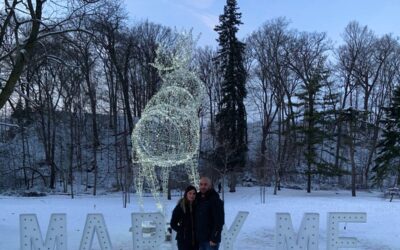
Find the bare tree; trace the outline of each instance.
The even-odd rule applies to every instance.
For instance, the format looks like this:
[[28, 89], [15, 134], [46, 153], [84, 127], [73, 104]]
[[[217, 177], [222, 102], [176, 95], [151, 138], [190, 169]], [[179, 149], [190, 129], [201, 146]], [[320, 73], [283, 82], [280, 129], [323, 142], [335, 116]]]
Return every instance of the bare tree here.
[[[361, 180], [365, 187], [368, 188], [369, 174], [379, 135], [379, 122], [382, 115], [382, 108], [388, 100], [389, 94], [396, 80], [398, 60], [398, 42], [389, 35], [385, 35], [379, 38], [366, 26], [362, 26], [357, 22], [352, 21], [348, 24], [343, 34], [344, 44], [339, 47], [337, 51], [337, 62], [336, 71], [341, 82], [343, 82], [344, 91], [341, 96], [340, 113], [348, 107], [352, 107], [360, 111], [363, 115], [361, 127], [365, 129], [353, 133], [361, 133], [364, 141], [363, 146], [367, 148], [366, 160], [358, 173], [353, 171], [351, 172], [356, 175], [364, 176]], [[345, 116], [339, 114], [337, 128], [336, 153], [335, 162], [335, 166], [340, 169], [340, 149], [342, 145], [343, 129], [342, 121]], [[356, 166], [351, 169], [358, 169]], [[355, 146], [353, 148], [349, 150], [355, 150]], [[353, 130], [357, 128], [353, 126]]]
[[[58, 3], [52, 1], [40, 0], [14, 0], [11, 2], [8, 0], [4, 0], [5, 9], [0, 11], [0, 20], [4, 21], [0, 27], [0, 64], [7, 60], [8, 67], [8, 71], [1, 81], [0, 104], [0, 109], [3, 107], [12, 94], [18, 81], [22, 74], [26, 65], [30, 59], [39, 41], [47, 37], [66, 32], [79, 30], [79, 27], [71, 26], [71, 21], [81, 18], [87, 9], [89, 2], [80, 2], [80, 4], [70, 9], [71, 5], [64, 7]], [[54, 17], [58, 15], [53, 15], [57, 8], [67, 12], [59, 18]]]
[[[283, 18], [278, 18], [266, 23], [248, 38], [248, 45], [250, 49], [251, 56], [254, 61], [254, 66], [251, 72], [250, 84], [249, 91], [260, 116], [262, 134], [260, 144], [260, 166], [264, 168], [268, 166], [272, 167], [275, 178], [275, 194], [279, 187], [280, 177], [288, 150], [287, 145], [284, 141], [290, 140], [290, 134], [283, 130], [282, 124], [284, 120], [290, 121], [289, 116], [285, 117], [285, 110], [287, 109], [289, 115], [293, 111], [292, 98], [296, 83], [293, 79], [292, 73], [289, 69], [286, 57], [286, 51], [290, 41], [292, 34], [288, 29], [288, 21]], [[277, 140], [276, 149], [268, 149], [271, 152], [276, 150], [277, 154], [267, 152], [267, 144], [274, 145], [266, 141], [268, 140]], [[277, 138], [273, 136], [275, 129], [272, 125], [277, 121], [278, 125]], [[272, 161], [276, 164], [267, 164], [273, 156], [277, 157]], [[267, 180], [263, 179], [264, 186]], [[285, 128], [290, 129], [291, 125]], [[284, 137], [283, 134], [289, 135]]]
[[49, 187], [53, 189], [55, 188], [56, 181], [56, 177], [59, 167], [56, 163], [56, 150], [57, 120], [57, 110], [60, 104], [60, 81], [57, 72], [58, 68], [56, 62], [47, 59], [46, 53], [44, 47], [40, 50], [36, 50], [35, 62], [30, 63], [28, 71], [28, 74], [31, 74], [31, 87], [34, 103], [32, 103], [39, 114], [38, 119], [38, 130], [44, 150], [44, 159], [41, 165], [48, 166], [50, 170], [50, 178]]
[[204, 109], [208, 110], [209, 116], [209, 123], [210, 133], [212, 137], [212, 149], [215, 149], [215, 115], [217, 111], [218, 102], [217, 95], [217, 90], [221, 81], [221, 77], [217, 68], [216, 62], [213, 60], [216, 56], [216, 51], [207, 45], [206, 47], [197, 49], [196, 59], [197, 69], [200, 78], [204, 84], [207, 94], [208, 101], [207, 105]]

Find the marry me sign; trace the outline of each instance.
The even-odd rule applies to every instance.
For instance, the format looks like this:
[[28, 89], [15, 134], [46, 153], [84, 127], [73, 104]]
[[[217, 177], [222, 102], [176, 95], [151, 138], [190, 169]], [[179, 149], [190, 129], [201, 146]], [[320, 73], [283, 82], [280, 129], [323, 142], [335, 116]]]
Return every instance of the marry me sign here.
[[[67, 227], [67, 214], [53, 214], [52, 213], [44, 240], [40, 229], [36, 214], [20, 214], [20, 250], [68, 250]], [[302, 219], [298, 232], [294, 231], [290, 213], [276, 213], [276, 219], [275, 250], [287, 250], [291, 249], [304, 250], [319, 250], [319, 213], [305, 213]], [[131, 219], [132, 225], [131, 229], [133, 249], [153, 250], [160, 249], [166, 239], [165, 218], [161, 213], [131, 213]], [[358, 242], [356, 238], [352, 237], [341, 237], [339, 230], [339, 223], [365, 223], [367, 217], [366, 213], [349, 212], [351, 213], [338, 212], [328, 213], [327, 228], [327, 250], [336, 250], [342, 248], [358, 248]], [[92, 245], [95, 239], [102, 250], [113, 250], [112, 243], [108, 231], [106, 223], [102, 214], [88, 214], [86, 220], [80, 243], [79, 250], [92, 250]], [[247, 212], [239, 212], [229, 228], [224, 228], [222, 235], [222, 249], [227, 250], [234, 250], [234, 244], [245, 221], [249, 213]], [[175, 236], [173, 233], [171, 241], [172, 249], [176, 247]], [[152, 226], [143, 226], [147, 224]]]

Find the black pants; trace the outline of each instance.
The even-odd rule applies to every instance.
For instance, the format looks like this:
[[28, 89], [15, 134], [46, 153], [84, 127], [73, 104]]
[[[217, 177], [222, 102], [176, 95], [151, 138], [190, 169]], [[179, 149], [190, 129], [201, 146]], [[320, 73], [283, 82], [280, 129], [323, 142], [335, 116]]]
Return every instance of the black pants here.
[[178, 246], [178, 250], [198, 250], [199, 248], [198, 244], [195, 244], [194, 247], [191, 243], [184, 241], [178, 241], [177, 244]]

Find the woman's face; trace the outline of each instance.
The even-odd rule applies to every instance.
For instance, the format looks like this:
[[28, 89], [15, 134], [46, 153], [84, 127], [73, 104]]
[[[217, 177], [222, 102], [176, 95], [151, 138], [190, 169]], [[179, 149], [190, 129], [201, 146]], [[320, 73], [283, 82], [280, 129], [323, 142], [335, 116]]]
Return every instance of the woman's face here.
[[191, 190], [188, 192], [187, 193], [186, 197], [189, 202], [191, 202], [195, 200], [196, 194], [195, 190]]

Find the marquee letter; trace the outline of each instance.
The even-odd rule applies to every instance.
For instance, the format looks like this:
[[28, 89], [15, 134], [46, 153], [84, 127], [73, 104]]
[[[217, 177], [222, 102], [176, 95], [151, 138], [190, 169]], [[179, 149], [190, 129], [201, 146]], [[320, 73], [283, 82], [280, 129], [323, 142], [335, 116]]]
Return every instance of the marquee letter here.
[[34, 214], [20, 214], [20, 244], [21, 250], [31, 250], [48, 249], [67, 250], [67, 243], [66, 220], [66, 214], [51, 214], [49, 225], [47, 230], [45, 242], [43, 240], [41, 232], [36, 215]]
[[[164, 242], [165, 234], [165, 225], [164, 218], [162, 214], [158, 212], [159, 213], [132, 213], [132, 227], [133, 245], [133, 249], [150, 249], [152, 250], [159, 249], [160, 245]], [[150, 222], [151, 226], [149, 224], [147, 228], [142, 227], [144, 222]]]
[[319, 214], [315, 213], [305, 213], [302, 220], [297, 237], [293, 227], [291, 218], [289, 213], [276, 213], [276, 249], [278, 250], [299, 249], [318, 250], [319, 228]]
[[327, 247], [328, 250], [336, 250], [339, 248], [356, 248], [358, 242], [356, 238], [352, 237], [339, 237], [339, 222], [365, 223], [366, 221], [367, 214], [365, 213], [350, 212], [346, 213], [342, 212], [332, 212], [328, 214]]
[[229, 230], [224, 226], [224, 230], [222, 232], [222, 238], [224, 249], [225, 250], [233, 250], [233, 244], [237, 237], [249, 213], [250, 212], [246, 212], [240, 211], [237, 215]]
[[98, 241], [99, 241], [101, 250], [112, 250], [112, 247], [111, 242], [105, 222], [104, 218], [102, 214], [88, 214], [86, 220], [80, 245], [80, 250], [91, 250], [92, 248], [92, 244], [94, 236], [95, 232], [96, 233]]

